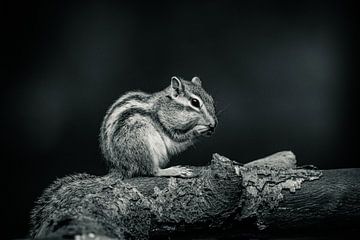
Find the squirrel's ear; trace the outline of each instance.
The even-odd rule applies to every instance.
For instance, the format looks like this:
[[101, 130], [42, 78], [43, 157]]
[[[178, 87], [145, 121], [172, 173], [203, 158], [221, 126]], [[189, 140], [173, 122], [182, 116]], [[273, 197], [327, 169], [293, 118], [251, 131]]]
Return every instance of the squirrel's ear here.
[[171, 79], [171, 84], [172, 94], [175, 98], [176, 97], [183, 91], [183, 85], [181, 81], [178, 77], [174, 76]]
[[201, 86], [202, 83], [201, 82], [200, 78], [195, 76], [195, 77], [192, 78], [191, 82], [197, 85]]

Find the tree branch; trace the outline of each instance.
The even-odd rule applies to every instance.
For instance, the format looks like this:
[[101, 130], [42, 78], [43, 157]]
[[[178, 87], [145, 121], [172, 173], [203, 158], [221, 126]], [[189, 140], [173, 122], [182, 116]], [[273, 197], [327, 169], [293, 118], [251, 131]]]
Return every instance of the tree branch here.
[[[317, 225], [322, 222], [340, 218], [350, 222], [358, 222], [360, 218], [359, 182], [360, 176], [360, 169], [320, 170], [296, 168], [296, 157], [290, 152], [282, 152], [242, 165], [214, 153], [210, 166], [203, 167], [191, 167], [199, 177], [189, 179], [177, 178], [143, 177], [121, 180], [114, 174], [98, 177], [83, 174], [60, 179], [46, 190], [34, 209], [32, 235], [36, 237], [59, 237], [80, 235], [85, 239], [88, 234], [95, 234], [106, 239], [110, 238], [125, 239], [146, 239], [157, 236], [198, 230], [217, 231], [224, 229], [246, 231], [252, 230], [294, 229]], [[342, 222], [333, 221], [338, 224]]]

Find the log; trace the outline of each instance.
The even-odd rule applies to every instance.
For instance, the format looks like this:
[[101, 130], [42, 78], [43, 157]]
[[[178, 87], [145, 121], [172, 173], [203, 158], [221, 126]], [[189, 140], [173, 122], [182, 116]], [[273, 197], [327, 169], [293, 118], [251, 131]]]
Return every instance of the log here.
[[[32, 224], [31, 235], [35, 238], [55, 237], [60, 238], [93, 239], [94, 235], [101, 239], [145, 239], [185, 234], [208, 233], [210, 237], [217, 233], [238, 233], [282, 231], [290, 231], [322, 226], [352, 226], [360, 221], [360, 169], [317, 170], [297, 167], [295, 156], [291, 151], [284, 151], [243, 165], [214, 153], [210, 166], [200, 167], [191, 167], [198, 177], [187, 179], [179, 178], [143, 177], [122, 180], [114, 172], [102, 177], [81, 174], [67, 177], [58, 180], [48, 188], [37, 202], [32, 214]], [[327, 225], [321, 225], [324, 221]]]

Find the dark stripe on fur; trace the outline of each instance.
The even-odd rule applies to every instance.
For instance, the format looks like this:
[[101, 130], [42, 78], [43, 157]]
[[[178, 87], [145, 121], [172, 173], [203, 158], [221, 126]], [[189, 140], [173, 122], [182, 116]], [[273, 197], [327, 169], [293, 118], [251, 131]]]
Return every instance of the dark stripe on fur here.
[[128, 103], [128, 101], [133, 100], [141, 101], [142, 102], [146, 102], [150, 97], [151, 96], [144, 94], [146, 93], [137, 93], [137, 94], [129, 96], [125, 98], [121, 101], [115, 104], [113, 104], [107, 112], [107, 113], [103, 120], [100, 130], [100, 146], [105, 157], [105, 158], [109, 158], [106, 147], [107, 143], [106, 142], [107, 138], [106, 125], [109, 118], [114, 111], [116, 109]]
[[179, 111], [186, 110], [184, 111], [194, 112], [198, 112], [197, 110], [189, 106], [185, 105], [184, 105], [181, 103], [174, 101], [174, 103], [176, 107]]
[[114, 111], [116, 109], [123, 106], [124, 105], [131, 100], [136, 100], [141, 102], [145, 102], [151, 97], [147, 95], [139, 95], [135, 94], [137, 95], [132, 95], [127, 97], [121, 101], [115, 104], [113, 104], [107, 113], [106, 117], [105, 115], [104, 123], [106, 123], [109, 117]]
[[172, 131], [171, 131], [164, 126], [160, 121], [156, 113], [146, 111], [146, 110], [139, 108], [132, 108], [126, 110], [120, 114], [119, 118], [118, 118], [114, 127], [115, 129], [113, 133], [113, 137], [117, 136], [124, 125], [126, 120], [137, 114], [150, 118], [152, 121], [154, 123], [170, 138], [175, 141], [180, 142], [182, 142], [174, 138], [174, 133], [180, 135], [184, 134], [189, 130], [182, 130], [176, 129]]

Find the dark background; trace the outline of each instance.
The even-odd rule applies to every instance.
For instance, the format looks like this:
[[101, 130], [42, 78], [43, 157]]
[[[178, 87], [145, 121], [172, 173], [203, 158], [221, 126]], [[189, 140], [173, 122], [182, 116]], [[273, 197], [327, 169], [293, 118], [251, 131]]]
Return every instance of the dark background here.
[[297, 156], [299, 164], [313, 164], [322, 169], [360, 167], [356, 154], [355, 135], [357, 124], [355, 101], [357, 97], [355, 85], [356, 76], [353, 55], [357, 27], [355, 23], [356, 6], [344, 1], [224, 1], [162, 2], [78, 1], [51, 1], [22, 3], [15, 1], [3, 4], [2, 39], [7, 40], [2, 44], [1, 95], [1, 130], [3, 194], [2, 215], [5, 238], [27, 236], [29, 216], [34, 201], [53, 180], [77, 172], [85, 172], [98, 175], [106, 174], [106, 169], [98, 145], [99, 128], [105, 112], [111, 103], [125, 91], [139, 89], [149, 92], [159, 91], [168, 85], [171, 76], [176, 75], [189, 79], [194, 76], [200, 76], [206, 89], [214, 96], [219, 110], [225, 110], [220, 117], [217, 132], [212, 138], [206, 139], [174, 159], [174, 163], [200, 165], [208, 163], [214, 151], [240, 162], [247, 162], [281, 150], [292, 150]]

